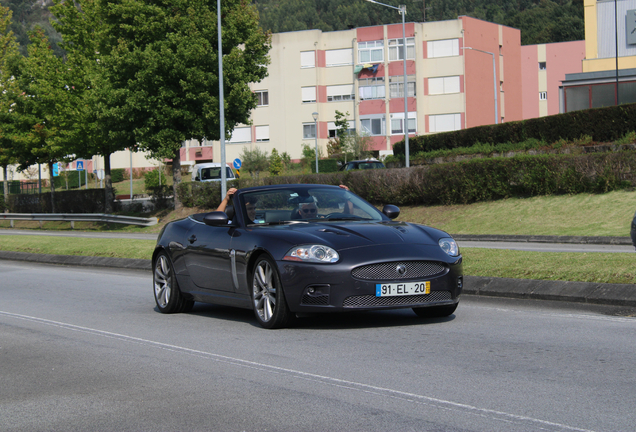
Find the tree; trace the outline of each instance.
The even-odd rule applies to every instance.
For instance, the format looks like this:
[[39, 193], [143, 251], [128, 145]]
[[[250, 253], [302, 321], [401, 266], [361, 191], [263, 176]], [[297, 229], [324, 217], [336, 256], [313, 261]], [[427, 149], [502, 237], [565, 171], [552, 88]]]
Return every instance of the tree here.
[[16, 163], [15, 152], [16, 145], [13, 121], [15, 116], [14, 107], [15, 101], [20, 92], [17, 86], [17, 82], [10, 71], [16, 68], [12, 66], [19, 58], [18, 45], [14, 34], [10, 29], [12, 13], [10, 9], [5, 7], [0, 7], [0, 127], [0, 165], [3, 170], [3, 191], [5, 202], [9, 194], [8, 173], [8, 166]]
[[264, 171], [268, 169], [269, 163], [267, 152], [262, 151], [258, 146], [253, 150], [248, 150], [248, 148], [244, 147], [240, 155], [240, 159], [243, 161], [242, 168], [247, 171], [251, 176], [255, 174], [255, 177], [258, 178], [260, 171]]
[[[113, 49], [101, 57], [113, 90], [103, 115], [117, 124], [123, 132], [130, 132], [142, 150], [148, 150], [153, 157], [172, 159], [175, 208], [182, 207], [177, 192], [181, 181], [180, 150], [183, 142], [188, 139], [220, 139], [218, 59], [217, 54], [217, 19], [216, 2], [208, 0], [129, 0], [125, 2], [108, 3], [104, 0], [93, 0], [106, 6], [101, 8], [103, 24], [109, 32], [99, 33]], [[256, 107], [256, 98], [247, 84], [262, 80], [267, 74], [268, 54], [271, 38], [259, 28], [257, 10], [245, 0], [223, 0], [222, 5], [223, 55], [225, 110], [227, 139], [238, 122], [248, 124], [251, 110]]]
[[[28, 57], [14, 63], [10, 71], [17, 79], [19, 88], [23, 91], [15, 102], [16, 147], [14, 153], [19, 165], [19, 169], [23, 170], [34, 164], [43, 164], [47, 166], [49, 173], [53, 173], [53, 163], [64, 159], [67, 152], [59, 138], [59, 131], [69, 127], [75, 120], [66, 116], [70, 102], [66, 70], [63, 60], [55, 55], [43, 30], [37, 27], [29, 33], [31, 43], [28, 47]], [[52, 211], [55, 212], [54, 182], [51, 181], [51, 199]]]
[[274, 147], [271, 154], [269, 158], [269, 171], [270, 175], [275, 176], [280, 175], [283, 169], [283, 161], [277, 150]]
[[104, 19], [107, 5], [99, 0], [82, 0], [74, 2], [54, 0], [55, 6], [50, 8], [57, 20], [53, 25], [64, 37], [63, 47], [67, 54], [67, 63], [69, 71], [69, 93], [74, 102], [68, 105], [69, 110], [66, 115], [75, 120], [71, 126], [62, 132], [65, 144], [69, 152], [81, 158], [89, 158], [96, 154], [104, 157], [105, 203], [105, 212], [111, 214], [114, 195], [112, 184], [110, 156], [114, 153], [128, 148], [136, 149], [136, 141], [133, 132], [129, 130], [115, 117], [110, 114], [111, 107], [118, 102], [114, 96], [109, 74], [110, 70], [104, 66], [103, 58], [108, 56], [114, 48], [113, 42], [110, 37], [110, 28]]

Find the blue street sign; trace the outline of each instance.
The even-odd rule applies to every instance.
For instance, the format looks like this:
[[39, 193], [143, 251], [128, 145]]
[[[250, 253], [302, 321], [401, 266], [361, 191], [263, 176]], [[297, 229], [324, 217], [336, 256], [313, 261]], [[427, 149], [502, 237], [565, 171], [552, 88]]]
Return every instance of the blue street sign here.
[[240, 169], [242, 165], [242, 161], [238, 158], [237, 158], [233, 161], [233, 165], [235, 169]]
[[84, 169], [84, 162], [82, 161], [77, 161], [76, 164], [76, 170], [79, 171], [83, 171]]

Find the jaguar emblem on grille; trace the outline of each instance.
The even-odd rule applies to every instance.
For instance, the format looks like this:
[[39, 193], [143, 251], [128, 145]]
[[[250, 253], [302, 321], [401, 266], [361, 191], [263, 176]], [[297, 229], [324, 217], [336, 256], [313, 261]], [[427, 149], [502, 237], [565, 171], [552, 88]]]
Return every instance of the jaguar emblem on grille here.
[[405, 274], [407, 270], [405, 265], [401, 264], [399, 264], [396, 268], [396, 270], [399, 275], [403, 275]]

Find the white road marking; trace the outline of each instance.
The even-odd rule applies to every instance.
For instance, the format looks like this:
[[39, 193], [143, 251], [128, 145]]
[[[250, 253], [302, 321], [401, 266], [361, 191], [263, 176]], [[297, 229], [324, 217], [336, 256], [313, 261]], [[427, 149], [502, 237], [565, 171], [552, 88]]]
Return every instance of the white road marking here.
[[330, 377], [256, 362], [154, 341], [132, 336], [86, 327], [30, 316], [0, 311], [0, 315], [60, 328], [119, 340], [147, 345], [173, 352], [182, 353], [242, 367], [287, 375], [296, 378], [345, 389], [390, 398], [452, 411], [457, 411], [499, 421], [517, 424], [532, 424], [535, 430], [553, 430], [587, 432], [593, 431], [525, 416], [499, 411], [432, 397]]

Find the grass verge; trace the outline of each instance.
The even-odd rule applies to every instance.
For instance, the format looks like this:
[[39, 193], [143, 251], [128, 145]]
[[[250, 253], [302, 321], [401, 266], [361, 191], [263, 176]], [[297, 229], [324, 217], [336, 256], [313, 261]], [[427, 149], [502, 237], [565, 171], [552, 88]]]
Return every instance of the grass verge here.
[[[633, 265], [634, 259], [633, 254], [623, 253], [561, 253], [531, 252], [497, 249], [465, 248], [461, 250], [464, 260], [464, 271], [466, 275], [493, 277], [609, 283], [632, 284], [636, 281], [636, 272]], [[0, 250], [47, 254], [150, 259], [155, 244], [153, 240], [118, 239], [62, 238], [47, 236], [19, 236], [3, 235], [0, 239]]]
[[44, 254], [49, 254], [127, 258], [150, 259], [156, 242], [152, 240], [81, 238], [77, 238], [46, 236], [35, 236], [27, 235], [23, 236], [3, 235], [0, 239], [0, 250]]

